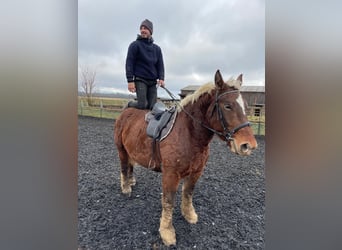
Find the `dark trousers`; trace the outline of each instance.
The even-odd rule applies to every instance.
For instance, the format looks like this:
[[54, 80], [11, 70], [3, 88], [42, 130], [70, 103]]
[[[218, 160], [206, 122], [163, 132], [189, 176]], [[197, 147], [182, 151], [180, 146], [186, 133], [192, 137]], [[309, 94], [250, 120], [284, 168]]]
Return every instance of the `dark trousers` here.
[[137, 98], [137, 102], [133, 102], [133, 101], [129, 102], [128, 107], [134, 107], [140, 109], [152, 109], [154, 104], [157, 102], [157, 89], [156, 84], [157, 84], [156, 80], [147, 80], [139, 78], [135, 78], [135, 85]]

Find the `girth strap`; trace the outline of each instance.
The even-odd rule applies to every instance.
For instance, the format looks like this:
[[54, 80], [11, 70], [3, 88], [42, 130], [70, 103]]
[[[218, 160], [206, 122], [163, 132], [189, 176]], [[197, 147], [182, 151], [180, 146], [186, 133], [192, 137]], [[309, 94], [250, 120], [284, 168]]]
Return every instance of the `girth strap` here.
[[149, 163], [149, 164], [148, 168], [150, 168], [155, 171], [161, 171], [162, 167], [162, 163], [160, 149], [160, 141], [157, 139], [153, 139], [152, 142], [152, 157]]

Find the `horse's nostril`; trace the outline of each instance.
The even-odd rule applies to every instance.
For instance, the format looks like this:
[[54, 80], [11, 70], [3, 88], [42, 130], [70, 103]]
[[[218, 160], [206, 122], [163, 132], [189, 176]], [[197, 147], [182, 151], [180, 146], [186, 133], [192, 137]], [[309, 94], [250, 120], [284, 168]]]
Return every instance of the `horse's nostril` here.
[[244, 143], [246, 144], [243, 144], [240, 146], [241, 152], [248, 152], [250, 149], [250, 147], [248, 143]]

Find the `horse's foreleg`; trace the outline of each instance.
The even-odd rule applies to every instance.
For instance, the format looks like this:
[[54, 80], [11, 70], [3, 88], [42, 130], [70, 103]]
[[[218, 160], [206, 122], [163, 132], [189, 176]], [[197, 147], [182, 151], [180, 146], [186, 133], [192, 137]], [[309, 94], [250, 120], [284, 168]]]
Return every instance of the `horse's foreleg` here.
[[189, 223], [193, 224], [197, 223], [198, 219], [198, 215], [196, 213], [192, 203], [193, 193], [194, 188], [197, 181], [201, 175], [201, 171], [200, 173], [193, 174], [184, 179], [184, 182], [182, 188], [182, 193], [181, 210], [182, 214], [184, 217]]
[[160, 225], [159, 232], [164, 244], [167, 246], [174, 245], [176, 244], [176, 236], [174, 227], [172, 223], [172, 218], [174, 206], [175, 199], [175, 195], [179, 184], [179, 179], [177, 175], [167, 175], [163, 174], [162, 183], [163, 183], [162, 208], [162, 215], [160, 221]]

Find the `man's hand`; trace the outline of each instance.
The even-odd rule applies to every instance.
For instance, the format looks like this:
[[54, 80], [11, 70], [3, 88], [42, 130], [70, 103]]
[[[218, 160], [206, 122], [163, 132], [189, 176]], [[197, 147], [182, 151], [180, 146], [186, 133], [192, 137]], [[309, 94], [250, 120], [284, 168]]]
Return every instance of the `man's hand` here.
[[159, 80], [158, 83], [159, 86], [164, 87], [165, 87], [165, 85], [164, 80]]
[[129, 91], [134, 93], [135, 91], [136, 93], [135, 84], [134, 82], [129, 82], [128, 85], [128, 89]]

